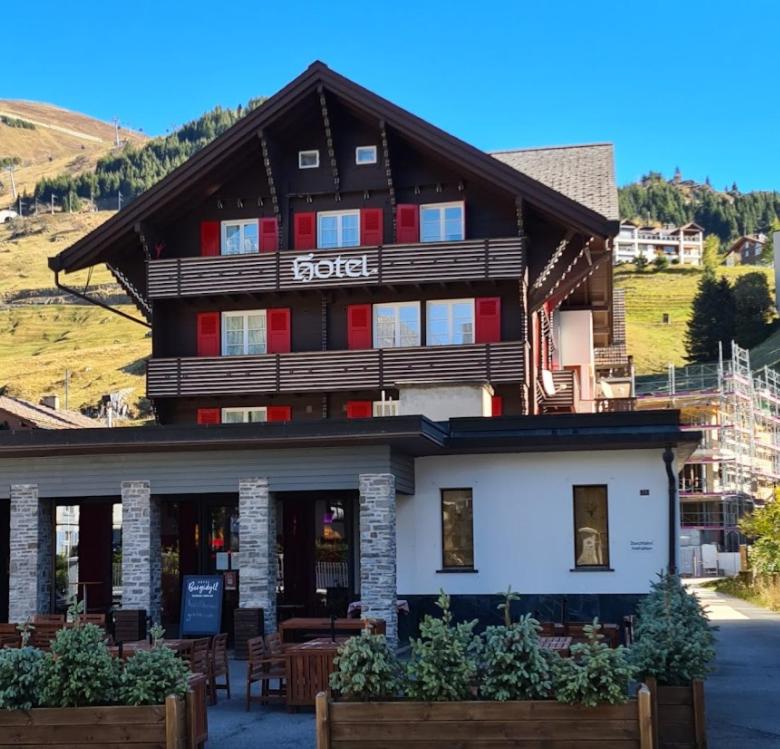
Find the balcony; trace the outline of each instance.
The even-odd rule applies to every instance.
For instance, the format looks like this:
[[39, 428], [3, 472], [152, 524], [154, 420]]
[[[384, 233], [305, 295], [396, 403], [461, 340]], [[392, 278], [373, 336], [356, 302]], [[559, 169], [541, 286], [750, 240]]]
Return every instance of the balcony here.
[[150, 299], [186, 297], [221, 294], [250, 293], [350, 286], [413, 284], [428, 282], [521, 278], [525, 268], [525, 255], [522, 238], [510, 238], [470, 240], [424, 244], [393, 245], [305, 252], [295, 251], [211, 257], [194, 257], [152, 260], [148, 261], [148, 295]]
[[147, 365], [147, 390], [149, 397], [209, 396], [266, 393], [297, 393], [354, 390], [376, 390], [393, 387], [402, 382], [431, 383], [487, 382], [496, 383], [522, 382], [524, 378], [524, 343], [519, 341], [488, 344], [338, 351], [307, 352], [234, 357], [204, 357], [153, 359]]

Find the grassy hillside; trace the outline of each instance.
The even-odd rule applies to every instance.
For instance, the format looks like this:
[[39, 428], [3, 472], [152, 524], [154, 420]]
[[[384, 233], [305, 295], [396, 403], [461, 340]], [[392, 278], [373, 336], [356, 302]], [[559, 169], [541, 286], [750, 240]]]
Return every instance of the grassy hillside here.
[[[115, 132], [113, 124], [103, 122], [78, 113], [41, 103], [0, 99], [0, 117], [19, 119], [32, 124], [34, 129], [9, 126], [0, 122], [0, 157], [18, 157], [22, 163], [14, 168], [14, 176], [18, 192], [32, 194], [36, 183], [42, 178], [64, 173], [75, 175], [94, 169], [98, 159], [115, 150]], [[13, 200], [10, 179], [7, 171], [3, 170], [0, 180], [4, 187], [0, 191], [0, 207], [7, 207]], [[121, 129], [120, 139], [137, 145], [147, 141], [146, 136], [132, 131]]]
[[[624, 265], [615, 269], [615, 287], [625, 289], [628, 351], [634, 358], [637, 373], [642, 374], [663, 371], [670, 362], [678, 366], [685, 364], [684, 336], [691, 311], [691, 304], [703, 271], [697, 268], [674, 266], [665, 271], [645, 270], [639, 273], [631, 265]], [[770, 287], [774, 294], [774, 278], [771, 268], [750, 266], [723, 267], [718, 268], [718, 275], [724, 275], [732, 280], [746, 273], [758, 271], [766, 273]], [[670, 324], [663, 324], [663, 313], [670, 314]]]
[[[46, 262], [48, 257], [62, 250], [111, 215], [110, 214], [58, 214], [20, 220], [0, 226], [0, 390], [37, 402], [43, 394], [55, 393], [63, 397], [65, 371], [70, 370], [69, 407], [80, 408], [96, 404], [104, 393], [123, 388], [135, 388], [130, 401], [132, 405], [145, 394], [144, 361], [150, 350], [147, 329], [93, 305], [71, 303], [74, 298], [57, 290]], [[93, 272], [90, 287], [97, 288], [102, 297], [121, 304], [123, 310], [137, 314], [121, 293], [107, 269], [101, 266]], [[64, 276], [64, 282], [77, 288], [84, 288], [87, 272]]]

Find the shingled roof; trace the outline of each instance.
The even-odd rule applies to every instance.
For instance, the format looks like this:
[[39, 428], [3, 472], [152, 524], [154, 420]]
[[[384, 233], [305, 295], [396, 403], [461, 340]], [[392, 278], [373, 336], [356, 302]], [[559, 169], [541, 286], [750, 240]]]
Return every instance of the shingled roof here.
[[608, 143], [498, 151], [491, 154], [495, 158], [566, 196], [586, 206], [609, 220], [619, 220], [618, 199], [614, 171], [613, 145]]
[[0, 396], [0, 425], [3, 421], [3, 414], [9, 414], [28, 424], [31, 428], [48, 429], [102, 428], [104, 424], [74, 411], [57, 409], [8, 396]]

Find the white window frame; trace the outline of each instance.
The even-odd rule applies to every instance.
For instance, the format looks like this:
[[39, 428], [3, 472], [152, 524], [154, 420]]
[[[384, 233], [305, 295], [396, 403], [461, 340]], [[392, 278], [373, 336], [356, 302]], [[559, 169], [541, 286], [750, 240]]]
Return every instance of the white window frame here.
[[[314, 169], [320, 167], [320, 162], [319, 149], [311, 149], [309, 150], [302, 150], [298, 152], [298, 165], [299, 169]], [[315, 156], [315, 164], [304, 164], [303, 161], [304, 157], [313, 155]]]
[[[395, 331], [394, 342], [391, 348], [412, 347], [421, 345], [421, 328], [420, 301], [411, 301], [409, 302], [396, 302], [376, 304], [372, 306], [372, 339], [374, 348], [379, 348], [377, 317], [377, 311], [382, 308], [393, 308], [395, 315]], [[401, 337], [400, 310], [403, 308], [414, 308], [417, 312], [417, 340], [414, 344], [401, 346]]]
[[[221, 409], [221, 417], [222, 423], [238, 423], [236, 422], [227, 422], [225, 418], [227, 414], [231, 414], [240, 413], [242, 416], [242, 421], [239, 423], [261, 423], [267, 421], [267, 408], [258, 406], [255, 407], [250, 406], [246, 407], [227, 407]], [[258, 411], [262, 412], [265, 418], [258, 421], [251, 421], [247, 418], [251, 412], [256, 412]]]
[[[430, 346], [443, 345], [471, 345], [468, 343], [456, 343], [453, 341], [454, 335], [454, 323], [453, 308], [455, 304], [469, 303], [471, 306], [472, 316], [471, 320], [472, 324], [472, 340], [476, 336], [476, 304], [474, 298], [459, 298], [457, 299], [448, 299], [426, 300], [426, 345]], [[431, 341], [430, 330], [431, 329], [430, 320], [431, 305], [435, 304], [448, 305], [448, 341], [445, 343], [434, 343]], [[475, 343], [473, 340], [469, 343]]]
[[[351, 209], [348, 210], [317, 212], [317, 249], [332, 249], [360, 247], [360, 209]], [[320, 222], [322, 218], [330, 217], [341, 218], [345, 216], [355, 216], [357, 220], [357, 243], [348, 245], [343, 244], [343, 226], [341, 221], [337, 221], [337, 243], [335, 247], [331, 247], [323, 248], [321, 242], [321, 227]]]
[[[267, 312], [264, 308], [255, 310], [227, 311], [221, 313], [221, 352], [222, 356], [257, 356], [266, 354], [268, 346], [268, 329]], [[249, 338], [248, 317], [251, 315], [262, 315], [265, 320], [265, 328], [266, 338], [264, 351], [249, 353]], [[238, 354], [229, 354], [226, 352], [227, 348], [227, 327], [225, 323], [226, 319], [237, 317], [243, 318], [244, 322], [243, 327], [243, 340], [242, 353]]]
[[397, 399], [393, 400], [388, 400], [383, 401], [379, 400], [372, 403], [372, 412], [374, 417], [394, 416], [398, 416], [398, 406], [399, 402]]
[[[419, 215], [420, 241], [424, 243], [442, 242], [449, 241], [461, 241], [465, 239], [465, 201], [451, 201], [449, 202], [423, 204], [419, 206]], [[444, 216], [445, 208], [458, 207], [461, 209], [461, 224], [460, 228], [461, 240], [452, 240], [445, 238], [445, 220]], [[423, 214], [426, 209], [437, 209], [441, 211], [439, 219], [440, 238], [435, 240], [423, 239]]]
[[[357, 166], [378, 164], [378, 149], [376, 145], [365, 145], [356, 147], [355, 152], [355, 161]], [[370, 150], [373, 152], [373, 156], [371, 160], [360, 160], [360, 152]]]
[[[221, 221], [221, 232], [220, 255], [231, 255], [252, 254], [259, 253], [260, 243], [260, 232], [259, 221], [256, 219], [239, 219], [231, 220]], [[241, 229], [241, 238], [240, 245], [243, 247], [245, 232], [244, 226], [253, 225], [257, 228], [257, 249], [244, 251], [242, 248], [237, 253], [227, 252], [227, 227], [239, 226]]]

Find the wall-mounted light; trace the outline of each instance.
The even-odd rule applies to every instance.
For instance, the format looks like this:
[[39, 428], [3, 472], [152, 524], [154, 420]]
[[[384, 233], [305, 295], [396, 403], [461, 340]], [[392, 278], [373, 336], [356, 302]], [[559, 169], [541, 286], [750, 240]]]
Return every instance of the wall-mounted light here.
[[257, 204], [260, 208], [261, 207], [265, 204], [264, 203], [262, 196], [258, 196], [257, 200]]
[[217, 202], [217, 208], [219, 209], [223, 209], [224, 207], [223, 201], [220, 199], [218, 199]]
[[443, 188], [441, 183], [436, 183], [435, 188], [435, 190], [437, 193], [441, 193]]
[[242, 198], [238, 198], [236, 202], [237, 202], [237, 208], [242, 208], [244, 207], [243, 200]]
[[414, 190], [414, 194], [416, 195], [420, 195], [421, 191], [419, 185], [415, 185]]

